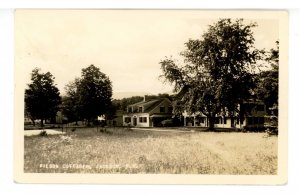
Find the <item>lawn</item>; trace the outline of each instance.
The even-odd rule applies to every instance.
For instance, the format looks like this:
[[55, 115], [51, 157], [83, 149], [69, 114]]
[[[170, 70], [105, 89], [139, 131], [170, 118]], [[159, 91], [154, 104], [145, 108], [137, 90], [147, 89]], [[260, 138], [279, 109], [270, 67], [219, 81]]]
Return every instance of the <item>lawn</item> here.
[[28, 173], [140, 173], [160, 173], [183, 174], [235, 174], [254, 175], [277, 174], [277, 136], [265, 137], [263, 133], [219, 132], [185, 132], [139, 131], [135, 130], [131, 131], [124, 128], [108, 129], [108, 132], [97, 132], [95, 128], [80, 128], [73, 132], [69, 131], [63, 135], [33, 136], [25, 136], [24, 161], [24, 171]]

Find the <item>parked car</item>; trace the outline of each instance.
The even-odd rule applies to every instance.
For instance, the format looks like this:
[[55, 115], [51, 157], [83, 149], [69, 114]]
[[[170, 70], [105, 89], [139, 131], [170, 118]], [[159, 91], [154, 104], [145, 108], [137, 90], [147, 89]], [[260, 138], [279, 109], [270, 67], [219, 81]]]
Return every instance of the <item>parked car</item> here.
[[163, 127], [170, 127], [174, 126], [174, 123], [172, 119], [166, 119], [168, 120], [163, 120], [161, 123]]

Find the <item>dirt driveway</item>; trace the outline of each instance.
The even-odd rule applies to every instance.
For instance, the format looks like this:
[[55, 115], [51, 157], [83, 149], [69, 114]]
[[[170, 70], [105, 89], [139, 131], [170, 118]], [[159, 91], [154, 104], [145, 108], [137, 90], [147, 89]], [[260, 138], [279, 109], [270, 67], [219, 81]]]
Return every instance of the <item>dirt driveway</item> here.
[[[25, 130], [24, 132], [24, 136], [28, 136], [39, 135], [42, 130]], [[61, 131], [50, 129], [44, 129], [44, 131], [46, 131], [48, 135], [64, 134], [66, 133]]]

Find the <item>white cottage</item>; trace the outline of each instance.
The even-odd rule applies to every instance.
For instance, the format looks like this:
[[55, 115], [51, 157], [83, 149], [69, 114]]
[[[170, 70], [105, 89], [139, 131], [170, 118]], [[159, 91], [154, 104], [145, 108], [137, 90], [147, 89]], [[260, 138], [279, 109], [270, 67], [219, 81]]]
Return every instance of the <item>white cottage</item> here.
[[144, 101], [133, 104], [128, 106], [127, 108], [127, 112], [123, 116], [123, 126], [129, 126], [127, 125], [138, 127], [152, 127], [159, 126], [161, 125], [161, 121], [172, 118], [172, 111], [173, 109], [171, 101], [167, 98], [159, 98], [161, 99], [156, 99], [148, 100], [148, 102], [145, 98]]

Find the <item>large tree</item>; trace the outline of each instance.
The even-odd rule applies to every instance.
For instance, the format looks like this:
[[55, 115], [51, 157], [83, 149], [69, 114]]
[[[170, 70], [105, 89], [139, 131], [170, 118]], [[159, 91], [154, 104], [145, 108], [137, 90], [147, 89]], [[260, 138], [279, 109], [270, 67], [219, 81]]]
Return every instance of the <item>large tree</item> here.
[[30, 116], [31, 118], [36, 119], [40, 119], [42, 128], [44, 125], [44, 120], [49, 119], [55, 117], [58, 110], [59, 110], [59, 106], [61, 102], [60, 94], [58, 88], [55, 86], [54, 81], [55, 78], [53, 76], [50, 72], [42, 73], [41, 74], [40, 69], [36, 68], [31, 72], [31, 79], [32, 83], [28, 84], [28, 89], [25, 90], [25, 107], [26, 111]]
[[79, 110], [81, 116], [89, 122], [97, 118], [97, 116], [103, 115], [107, 112], [111, 105], [112, 89], [112, 85], [110, 80], [105, 74], [101, 72], [99, 68], [91, 64], [89, 67], [82, 69], [82, 72], [80, 81], [78, 84], [77, 92], [79, 97], [79, 101], [78, 103], [80, 107]]
[[221, 19], [217, 22], [208, 26], [208, 30], [204, 33], [200, 39], [190, 40], [185, 43], [186, 49], [181, 54], [184, 58], [184, 65], [179, 65], [176, 61], [171, 58], [166, 58], [160, 62], [163, 73], [163, 77], [174, 85], [174, 91], [179, 93], [178, 98], [175, 102], [175, 113], [182, 113], [184, 110], [191, 114], [200, 112], [207, 116], [209, 121], [209, 128], [213, 129], [216, 114], [222, 113], [233, 116], [235, 111], [237, 111], [237, 105], [241, 103], [250, 96], [250, 90], [254, 84], [252, 72], [255, 68], [255, 65], [260, 53], [254, 46], [254, 39], [252, 29], [257, 24], [245, 24], [241, 18], [233, 21], [230, 19]]
[[62, 97], [62, 109], [63, 115], [67, 117], [69, 122], [76, 122], [76, 125], [80, 118], [80, 109], [78, 89], [80, 83], [80, 79], [79, 78], [75, 78], [75, 80], [69, 83], [65, 86], [66, 95]]
[[275, 106], [273, 105], [278, 105], [278, 96], [279, 76], [279, 43], [277, 40], [276, 45], [277, 45], [276, 49], [272, 49], [268, 52], [266, 54], [265, 61], [270, 65], [270, 69], [268, 70], [263, 71], [258, 74], [257, 75], [257, 86], [255, 90], [255, 92], [257, 96], [257, 98], [263, 100], [267, 108], [267, 111], [270, 113], [269, 108]]

